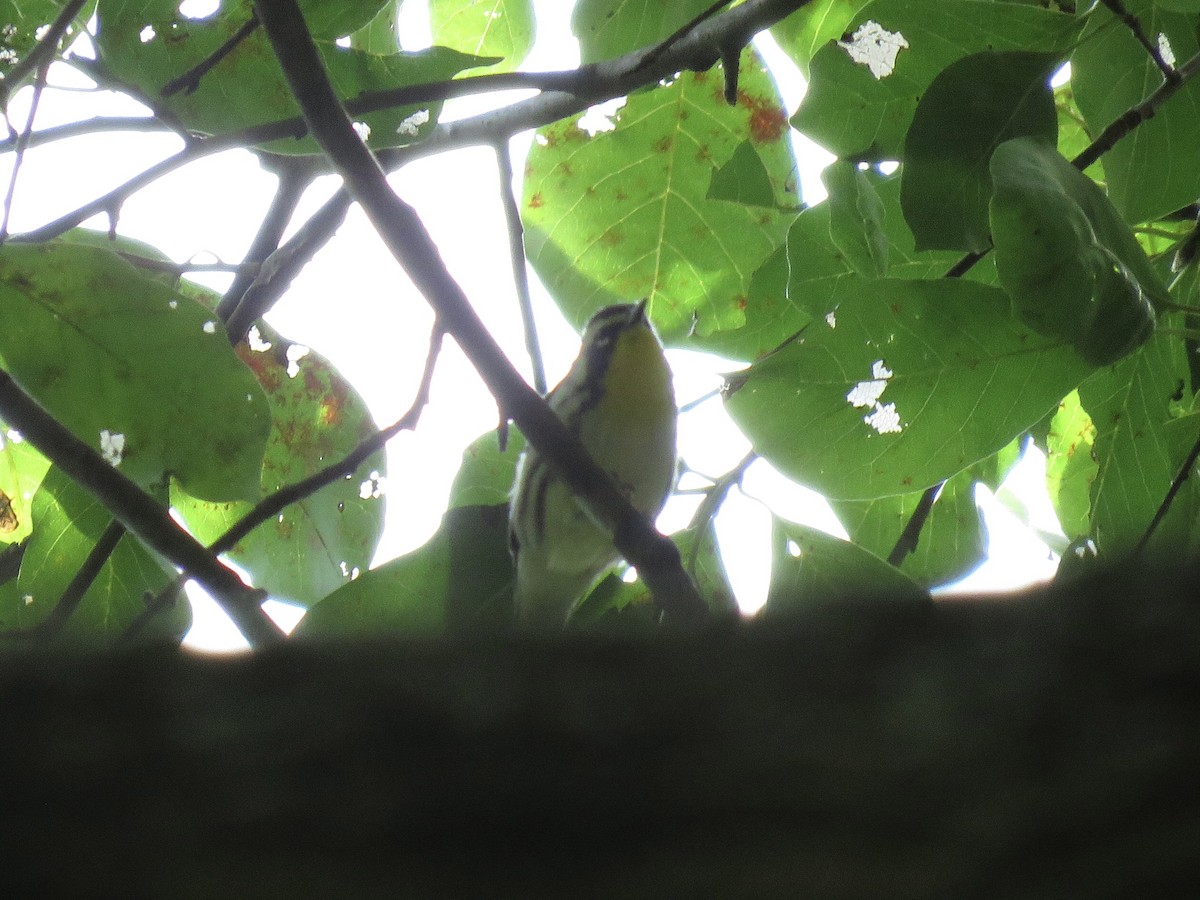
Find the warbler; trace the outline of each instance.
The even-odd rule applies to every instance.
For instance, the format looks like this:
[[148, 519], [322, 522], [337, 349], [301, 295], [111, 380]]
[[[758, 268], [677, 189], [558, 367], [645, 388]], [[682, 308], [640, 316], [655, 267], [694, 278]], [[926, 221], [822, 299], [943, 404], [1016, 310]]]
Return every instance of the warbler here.
[[[609, 472], [637, 510], [653, 518], [661, 510], [674, 484], [676, 463], [676, 410], [671, 372], [657, 336], [647, 316], [647, 300], [638, 303], [613, 305], [599, 310], [585, 326], [580, 353], [562, 381], [548, 394], [547, 401], [569, 430], [576, 434], [597, 464]], [[519, 460], [510, 508], [510, 544], [515, 564], [514, 592], [519, 621], [562, 628], [578, 601], [598, 578], [620, 559], [609, 529], [597, 521], [531, 445]]]

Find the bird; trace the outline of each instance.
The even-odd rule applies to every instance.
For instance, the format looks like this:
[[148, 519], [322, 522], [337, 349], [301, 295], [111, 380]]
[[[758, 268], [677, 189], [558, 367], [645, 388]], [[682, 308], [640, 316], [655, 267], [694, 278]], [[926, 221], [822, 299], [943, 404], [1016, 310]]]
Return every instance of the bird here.
[[[550, 407], [579, 439], [597, 464], [608, 471], [636, 509], [652, 519], [662, 510], [675, 482], [677, 413], [671, 370], [648, 314], [648, 299], [637, 303], [609, 305], [595, 313], [584, 328], [580, 353], [563, 379], [546, 397]], [[517, 620], [524, 625], [564, 627], [573, 609], [600, 577], [621, 559], [609, 529], [594, 516], [530, 443], [518, 463], [509, 512], [509, 539], [515, 567], [514, 592]]]

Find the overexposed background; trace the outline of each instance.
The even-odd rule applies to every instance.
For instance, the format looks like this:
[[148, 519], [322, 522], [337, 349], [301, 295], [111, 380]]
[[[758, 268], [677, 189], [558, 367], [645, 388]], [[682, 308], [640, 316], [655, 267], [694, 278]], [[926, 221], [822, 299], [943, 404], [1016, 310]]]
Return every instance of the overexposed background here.
[[[337, 235], [297, 278], [290, 291], [266, 318], [286, 336], [321, 352], [357, 387], [380, 426], [396, 421], [409, 406], [424, 363], [431, 313], [355, 206]], [[456, 278], [518, 368], [530, 372], [520, 329], [494, 153], [475, 147], [412, 163], [389, 178], [397, 193], [418, 210]], [[416, 433], [402, 433], [388, 445], [387, 522], [375, 563], [391, 559], [425, 543], [437, 526], [464, 446], [496, 425], [497, 411], [492, 398], [462, 354], [450, 342], [440, 357], [429, 403]], [[138, 192], [121, 209], [119, 232], [151, 243], [178, 262], [240, 261], [273, 194], [274, 181], [247, 151], [233, 151], [199, 161]], [[10, 229], [18, 234], [74, 209], [181, 148], [176, 136], [106, 134], [59, 142], [27, 153], [18, 181]], [[989, 559], [958, 586], [970, 590], [1005, 590], [1052, 576], [1058, 561], [1038, 535], [1063, 540], [1044, 488], [1044, 459], [1032, 449], [995, 496], [981, 487], [977, 493], [989, 530]], [[768, 539], [770, 525], [764, 497], [777, 514], [845, 535], [821, 498], [785, 480], [761, 459], [748, 469], [741, 491], [732, 490], [716, 524], [728, 571], [743, 610], [751, 613], [764, 602], [769, 574]], [[692, 470], [717, 477], [737, 464], [750, 447], [714, 397], [681, 418], [679, 450]], [[537, 0], [538, 39], [524, 71], [566, 69], [578, 64], [578, 47], [570, 33], [570, 3]], [[47, 90], [39, 103], [36, 128], [96, 115], [147, 114], [141, 105], [112, 93]], [[555, 384], [575, 357], [579, 342], [530, 271], [548, 380]], [[712, 391], [736, 364], [691, 352], [670, 351], [681, 405]], [[210, 599], [193, 590], [195, 624], [185, 643], [196, 649], [227, 650], [246, 646], [240, 635]], [[825, 196], [818, 175], [832, 157], [793, 131], [804, 201], [815, 204]], [[755, 42], [776, 75], [788, 112], [796, 110], [804, 81], [768, 36]], [[447, 102], [443, 122], [507, 104], [523, 94], [513, 92]], [[429, 31], [421, 4], [407, 3], [401, 25], [406, 50], [428, 45]], [[658, 523], [665, 532], [684, 526], [699, 500], [695, 495], [674, 497]], [[334, 177], [324, 177], [310, 188], [293, 221], [301, 224], [337, 187]], [[85, 89], [91, 83], [62, 66], [51, 69], [50, 85]], [[12, 126], [24, 127], [31, 90], [25, 89], [9, 105]], [[532, 133], [512, 141], [513, 171], [522, 172]], [[299, 620], [299, 609], [271, 601], [270, 612], [287, 628]], [[190, 277], [222, 292], [232, 276], [205, 272]], [[215, 3], [187, 0], [181, 7], [190, 15], [203, 16]], [[7, 185], [12, 156], [0, 157], [0, 175]], [[85, 226], [107, 230], [108, 221], [99, 216]]]

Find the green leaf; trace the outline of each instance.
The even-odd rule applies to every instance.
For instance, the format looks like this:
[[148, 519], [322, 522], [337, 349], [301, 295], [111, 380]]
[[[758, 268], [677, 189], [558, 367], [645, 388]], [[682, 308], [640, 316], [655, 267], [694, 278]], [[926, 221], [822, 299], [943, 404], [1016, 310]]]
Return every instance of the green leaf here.
[[[180, 14], [176, 0], [148, 0], [138, 3], [104, 0], [99, 5], [96, 45], [99, 59], [115, 77], [153, 96], [190, 129], [211, 135], [295, 117], [300, 113], [261, 27], [239, 42], [217, 65], [203, 75], [195, 91], [180, 91], [167, 98], [159, 97], [162, 86], [208, 60], [248, 19], [253, 5], [225, 0], [216, 16], [194, 20]], [[339, 46], [333, 42], [373, 6], [377, 11], [383, 4], [373, 0], [351, 9], [351, 15], [343, 18], [334, 3], [322, 7], [332, 10], [329, 36], [316, 42], [337, 96], [348, 99], [364, 93], [447, 79], [464, 69], [485, 64], [489, 61], [438, 46], [415, 53], [377, 55]], [[375, 149], [414, 143], [434, 128], [442, 105], [438, 102], [394, 107], [357, 117], [369, 131], [367, 143]], [[314, 140], [307, 138], [275, 140], [262, 146], [275, 152], [290, 154], [314, 154], [320, 152]]]
[[829, 194], [828, 201], [830, 209], [830, 233], [833, 242], [858, 275], [875, 277], [886, 275], [888, 270], [888, 238], [884, 230], [885, 207], [868, 175], [852, 163], [838, 161], [826, 168], [822, 174], [822, 181]]
[[464, 450], [462, 463], [450, 489], [448, 507], [502, 505], [507, 504], [515, 479], [516, 464], [525, 446], [525, 439], [518, 429], [514, 426], [509, 429], [506, 448], [502, 452], [496, 431], [489, 431], [475, 440]]
[[585, 64], [612, 58], [659, 43], [711, 5], [711, 0], [577, 0], [572, 17], [572, 30], [580, 42], [581, 62]]
[[800, 68], [803, 75], [808, 79], [810, 65], [813, 57], [827, 42], [836, 40], [843, 35], [860, 10], [869, 4], [869, 0], [813, 0], [770, 28], [770, 33], [780, 47]]
[[15, 439], [13, 431], [4, 431], [0, 422], [0, 544], [19, 543], [29, 537], [33, 528], [31, 501], [50, 464], [48, 460], [28, 442]]
[[[838, 157], [855, 161], [903, 160], [904, 142], [918, 103], [938, 74], [961, 57], [985, 51], [1025, 51], [1065, 55], [1073, 49], [1082, 27], [1082, 18], [1032, 6], [983, 0], [942, 0], [935, 4], [905, 0], [877, 0], [861, 10], [844, 30], [849, 37], [825, 44], [813, 57], [808, 90], [792, 122], [794, 126]], [[849, 49], [864, 43], [853, 34], [870, 22], [895, 37], [899, 51], [890, 74], [874, 75], [866, 62], [856, 62]]]
[[835, 538], [817, 529], [774, 518], [771, 584], [762, 614], [774, 614], [802, 610], [846, 600], [877, 599], [882, 602], [927, 604], [930, 596], [917, 584], [894, 567], [855, 544]]
[[[1181, 341], [1162, 334], [1114, 366], [1099, 371], [1079, 387], [1079, 402], [1095, 424], [1094, 453], [1098, 466], [1091, 488], [1091, 533], [1102, 556], [1122, 556], [1133, 548], [1163, 501], [1177, 471], [1200, 430], [1200, 414], [1179, 418], [1179, 395], [1187, 377], [1187, 364]], [[1178, 552], [1186, 543], [1197, 509], [1194, 495], [1182, 492], [1158, 529], [1149, 547]]]
[[1057, 117], [1048, 80], [1062, 60], [1058, 55], [1020, 51], [998, 52], [987, 51], [959, 59], [937, 75], [919, 102], [905, 141], [901, 199], [905, 218], [916, 238], [917, 250], [940, 249], [981, 252], [989, 248], [988, 204], [993, 190], [989, 164], [996, 146], [1014, 137], [1037, 137], [1053, 145], [1057, 139]]
[[1073, 391], [1064, 398], [1052, 420], [1047, 437], [1046, 487], [1064, 534], [1072, 541], [1090, 534], [1090, 490], [1097, 473], [1097, 463], [1093, 453], [1096, 431], [1094, 424], [1080, 403], [1078, 392]]
[[[33, 500], [34, 532], [26, 546], [15, 591], [0, 593], [0, 629], [27, 630], [42, 621], [51, 611], [111, 520], [108, 511], [58, 469], [50, 468]], [[135, 539], [128, 535], [123, 537], [62, 631], [63, 639], [85, 643], [112, 644], [145, 608], [147, 591], [152, 595], [162, 590], [174, 577], [174, 571], [162, 564]], [[191, 624], [190, 604], [182, 600], [155, 618], [139, 636], [139, 643], [161, 642], [178, 643]]]
[[[254, 584], [275, 596], [307, 607], [347, 582], [348, 578], [369, 566], [383, 528], [386, 457], [380, 450], [366, 459], [350, 477], [339, 479], [291, 506], [244, 537], [227, 556], [250, 574]], [[362, 398], [327, 360], [312, 350], [293, 360], [296, 346], [260, 321], [255, 351], [240, 343], [238, 353], [266, 391], [271, 406], [272, 426], [261, 471], [261, 492], [265, 496], [308, 477], [347, 455], [377, 429]], [[211, 503], [199, 500], [176, 488], [172, 493], [172, 504], [194, 535], [208, 545], [251, 510], [253, 504], [244, 502]]]
[[1068, 345], [1034, 335], [1012, 318], [1007, 297], [999, 290], [967, 281], [924, 282], [844, 276], [807, 283], [815, 322], [797, 341], [731, 378], [726, 407], [760, 454], [785, 474], [833, 499], [865, 499], [915, 492], [950, 477], [1001, 449], [1042, 417], [1090, 371]]
[[991, 168], [995, 191], [989, 208], [1000, 280], [1022, 319], [1039, 333], [1071, 340], [1086, 360], [1098, 365], [1109, 364], [1143, 343], [1154, 330], [1155, 308], [1167, 301], [1167, 292], [1130, 230], [1094, 182], [1074, 168], [1051, 147], [1033, 139], [1021, 138], [1004, 143], [994, 153]]
[[776, 201], [773, 187], [769, 173], [751, 142], [746, 140], [737, 147], [729, 161], [713, 174], [707, 195], [708, 200], [724, 200], [754, 206], [773, 208]]
[[[927, 587], [957, 580], [968, 573], [983, 561], [987, 551], [987, 533], [981, 512], [975, 500], [975, 485], [980, 482], [995, 490], [1018, 454], [1015, 442], [1003, 451], [959, 472], [944, 483], [921, 532], [916, 550], [905, 558], [900, 569], [920, 585]], [[860, 501], [834, 500], [831, 505], [854, 543], [884, 560], [889, 556], [921, 500], [924, 491]]]
[[58, 419], [94, 448], [103, 449], [106, 436], [124, 435], [124, 452], [115, 456], [125, 476], [143, 485], [159, 482], [170, 472], [194, 495], [217, 501], [258, 496], [259, 471], [270, 421], [267, 400], [251, 372], [238, 359], [213, 314], [199, 304], [171, 290], [106, 249], [54, 242], [37, 246], [6, 244], [0, 252], [0, 307], [4, 308], [5, 327], [0, 330], [0, 358], [13, 377]]
[[[1195, 162], [1200, 155], [1200, 84], [1192, 80], [1104, 154], [1109, 196], [1127, 222], [1137, 223], [1154, 219], [1194, 201], [1200, 194], [1200, 168]], [[1130, 31], [1102, 7], [1087, 16], [1088, 28], [1072, 58], [1072, 83], [1076, 101], [1094, 136], [1161, 86], [1163, 76]], [[1148, 0], [1127, 0], [1124, 7], [1137, 18], [1153, 40], [1162, 34], [1180, 64], [1200, 51], [1194, 15], [1175, 14]]]
[[708, 336], [744, 325], [746, 297], [752, 275], [784, 239], [793, 214], [706, 197], [713, 176], [748, 138], [772, 179], [779, 208], [796, 205], [788, 188], [794, 165], [779, 95], [757, 57], [749, 50], [743, 56], [738, 104], [725, 105], [719, 73], [683, 74], [670, 86], [632, 95], [613, 119], [614, 129], [588, 136], [575, 117], [541, 129], [527, 163], [523, 217], [528, 258], [570, 322], [578, 328], [598, 309], [613, 302], [648, 297], [654, 321], [667, 344], [709, 349]]
[[530, 0], [430, 0], [429, 11], [434, 44], [450, 48], [478, 57], [502, 57], [504, 62], [488, 70], [494, 72], [516, 70], [533, 46], [535, 34], [535, 20]]
[[511, 581], [512, 574], [507, 545], [507, 505], [486, 507], [468, 506], [448, 510], [437, 533], [422, 548], [361, 575], [310, 608], [294, 633], [299, 639], [358, 638], [391, 635], [437, 635], [453, 627], [492, 630], [512, 621]]

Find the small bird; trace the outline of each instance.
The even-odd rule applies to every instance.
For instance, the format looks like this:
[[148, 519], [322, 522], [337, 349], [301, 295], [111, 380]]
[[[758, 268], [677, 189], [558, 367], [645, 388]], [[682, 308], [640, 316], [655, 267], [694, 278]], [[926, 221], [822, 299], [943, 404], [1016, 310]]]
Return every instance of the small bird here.
[[[579, 355], [562, 381], [546, 398], [567, 428], [576, 434], [597, 464], [609, 472], [637, 510], [653, 518], [660, 512], [675, 482], [677, 414], [671, 372], [660, 343], [647, 317], [647, 299], [638, 303], [613, 305], [599, 310], [586, 325]], [[609, 529], [597, 521], [532, 446], [528, 446], [518, 464], [509, 517], [510, 544], [516, 568], [514, 592], [519, 622], [562, 628], [577, 603], [600, 576], [620, 559]]]

